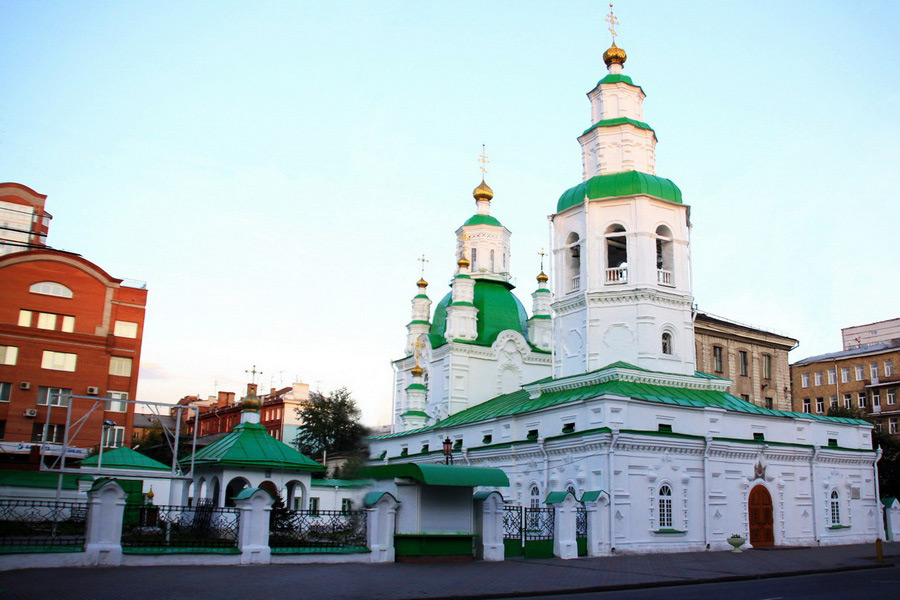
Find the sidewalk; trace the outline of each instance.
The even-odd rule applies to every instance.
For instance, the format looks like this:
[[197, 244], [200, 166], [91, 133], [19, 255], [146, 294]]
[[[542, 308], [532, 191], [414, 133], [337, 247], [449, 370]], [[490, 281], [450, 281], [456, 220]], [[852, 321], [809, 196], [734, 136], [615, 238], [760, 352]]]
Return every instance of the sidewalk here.
[[[272, 597], [346, 600], [368, 598], [395, 600], [458, 598], [485, 598], [520, 595], [650, 587], [678, 584], [762, 578], [877, 567], [874, 544], [826, 547], [750, 550], [736, 555], [726, 551], [671, 554], [633, 555], [563, 561], [558, 559], [532, 560], [515, 559], [497, 563], [368, 564], [310, 565], [76, 568], [19, 570], [0, 573], [0, 600], [48, 598], [98, 600], [127, 598], [131, 600], [231, 600]], [[885, 564], [900, 562], [900, 542], [884, 543]]]

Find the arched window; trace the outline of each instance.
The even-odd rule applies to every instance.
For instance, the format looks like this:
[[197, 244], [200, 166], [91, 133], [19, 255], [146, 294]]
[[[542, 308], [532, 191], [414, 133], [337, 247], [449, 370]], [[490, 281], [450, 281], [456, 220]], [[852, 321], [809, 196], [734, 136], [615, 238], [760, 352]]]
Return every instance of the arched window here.
[[673, 355], [672, 342], [672, 335], [668, 332], [664, 332], [661, 337], [661, 341], [662, 353], [668, 355]]
[[837, 526], [841, 524], [840, 515], [840, 506], [839, 495], [837, 490], [832, 490], [830, 497], [830, 517], [832, 526]]
[[54, 296], [65, 298], [73, 298], [73, 293], [71, 289], [57, 282], [45, 281], [35, 283], [30, 286], [29, 291], [32, 293]]
[[606, 276], [605, 280], [607, 284], [617, 284], [626, 283], [628, 279], [627, 264], [628, 260], [627, 253], [627, 240], [625, 234], [625, 228], [619, 224], [615, 224], [608, 227], [605, 233], [606, 241]]
[[656, 264], [658, 276], [658, 283], [665, 285], [673, 285], [673, 271], [674, 267], [673, 244], [673, 237], [670, 229], [664, 225], [660, 225], [656, 230]]
[[540, 508], [540, 491], [537, 485], [533, 485], [530, 490], [530, 508]]
[[476, 271], [476, 264], [477, 252], [475, 248], [471, 248], [471, 271], [474, 272]]
[[492, 272], [496, 272], [495, 267], [495, 252], [492, 248], [490, 251], [490, 271]]
[[572, 232], [567, 236], [566, 243], [565, 258], [564, 256], [566, 279], [565, 284], [568, 292], [577, 291], [580, 287], [580, 257], [581, 251], [580, 238], [577, 233]]
[[673, 525], [672, 498], [672, 493], [671, 488], [667, 485], [662, 485], [659, 489], [658, 499], [659, 511], [659, 528], [662, 529], [667, 528], [671, 529]]

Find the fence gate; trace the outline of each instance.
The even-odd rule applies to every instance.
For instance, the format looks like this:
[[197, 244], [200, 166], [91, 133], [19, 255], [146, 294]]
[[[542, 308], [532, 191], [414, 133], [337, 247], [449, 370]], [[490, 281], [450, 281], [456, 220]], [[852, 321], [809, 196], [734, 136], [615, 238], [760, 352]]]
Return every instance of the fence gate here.
[[576, 518], [576, 539], [578, 556], [587, 556], [587, 512], [583, 504], [577, 507]]
[[505, 557], [512, 557], [523, 556], [527, 558], [553, 558], [554, 523], [555, 511], [553, 507], [529, 507], [513, 505], [504, 507], [504, 539]]

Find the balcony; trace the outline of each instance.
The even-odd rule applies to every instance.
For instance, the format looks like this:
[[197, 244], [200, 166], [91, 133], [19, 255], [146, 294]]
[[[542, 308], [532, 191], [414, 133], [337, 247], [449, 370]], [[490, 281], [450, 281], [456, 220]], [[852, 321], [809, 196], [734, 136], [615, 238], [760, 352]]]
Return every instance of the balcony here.
[[618, 267], [606, 269], [606, 284], [609, 285], [623, 284], [627, 283], [627, 267]]
[[662, 269], [657, 269], [658, 283], [665, 286], [674, 287], [672, 273], [671, 271]]

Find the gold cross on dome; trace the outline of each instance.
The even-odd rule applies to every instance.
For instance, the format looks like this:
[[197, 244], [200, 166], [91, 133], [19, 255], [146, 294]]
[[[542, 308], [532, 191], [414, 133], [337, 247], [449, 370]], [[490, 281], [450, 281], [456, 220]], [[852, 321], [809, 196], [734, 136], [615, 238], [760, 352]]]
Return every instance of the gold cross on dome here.
[[546, 254], [543, 248], [541, 248], [541, 249], [538, 253], [538, 254], [541, 258], [540, 257], [541, 265], [540, 269], [542, 273], [543, 271], [543, 264], [544, 256], [546, 256]]
[[422, 256], [416, 260], [422, 263], [421, 268], [421, 277], [424, 278], [424, 273], [425, 263], [429, 262], [430, 261], [426, 258], [424, 254], [422, 254]]
[[412, 345], [414, 354], [416, 368], [419, 366], [420, 349], [425, 347], [425, 342], [421, 341], [421, 337], [416, 339], [416, 340]]
[[466, 243], [470, 238], [464, 230], [457, 236], [460, 241], [461, 245], [461, 255], [464, 256], [466, 248]]
[[616, 27], [618, 26], [619, 22], [613, 12], [613, 4], [614, 3], [610, 2], [610, 11], [606, 18], [604, 19], [609, 25], [608, 29], [612, 36], [613, 40], [613, 44], [615, 44], [615, 39], [617, 35]]
[[256, 384], [256, 376], [258, 375], [262, 375], [263, 373], [261, 370], [257, 371], [256, 368], [255, 363], [252, 368], [252, 370], [245, 370], [245, 373], [249, 373], [252, 374], [252, 383]]
[[486, 154], [485, 149], [485, 144], [482, 144], [482, 152], [479, 156], [478, 161], [480, 164], [480, 169], [483, 175], [483, 179], [486, 174], [487, 170], [487, 165], [490, 162]]

